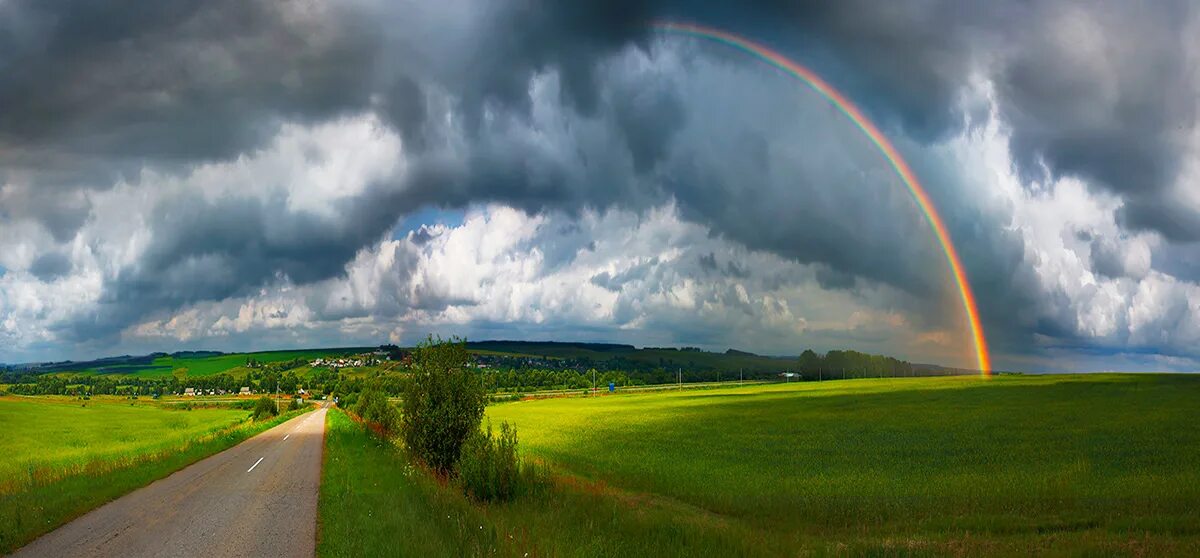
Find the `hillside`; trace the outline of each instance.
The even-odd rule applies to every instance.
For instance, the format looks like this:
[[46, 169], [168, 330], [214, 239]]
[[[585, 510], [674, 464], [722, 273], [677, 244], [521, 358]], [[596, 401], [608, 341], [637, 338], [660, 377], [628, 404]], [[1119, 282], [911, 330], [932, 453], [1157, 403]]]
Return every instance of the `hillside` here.
[[740, 369], [749, 372], [779, 372], [795, 367], [795, 357], [769, 357], [733, 350], [722, 353], [707, 352], [689, 348], [637, 348], [631, 345], [598, 343], [503, 341], [490, 340], [477, 342], [468, 342], [468, 349], [479, 354], [500, 354], [562, 360], [573, 360], [582, 365], [616, 369], [680, 368], [700, 372], [726, 372], [736, 374]]

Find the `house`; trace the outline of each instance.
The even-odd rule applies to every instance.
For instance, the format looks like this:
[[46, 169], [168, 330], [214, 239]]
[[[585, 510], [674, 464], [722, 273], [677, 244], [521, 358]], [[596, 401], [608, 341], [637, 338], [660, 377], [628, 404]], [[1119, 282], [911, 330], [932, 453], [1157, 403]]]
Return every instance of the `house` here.
[[195, 396], [196, 394], [194, 388], [193, 388], [187, 387], [189, 388], [185, 388], [184, 393], [185, 396]]
[[249, 387], [241, 387], [239, 391], [238, 395], [251, 395], [251, 392]]

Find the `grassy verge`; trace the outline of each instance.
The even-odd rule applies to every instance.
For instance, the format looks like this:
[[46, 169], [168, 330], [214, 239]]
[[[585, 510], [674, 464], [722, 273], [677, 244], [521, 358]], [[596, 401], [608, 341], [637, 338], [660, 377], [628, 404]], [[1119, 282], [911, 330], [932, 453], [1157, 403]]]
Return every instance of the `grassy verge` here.
[[732, 555], [760, 554], [771, 547], [771, 541], [754, 540], [751, 532], [717, 517], [673, 502], [612, 493], [603, 486], [560, 479], [548, 497], [481, 506], [468, 500], [457, 487], [445, 485], [411, 465], [398, 447], [373, 435], [338, 409], [327, 414], [327, 432], [320, 498], [318, 556], [468, 556], [489, 555], [512, 556], [588, 556], [675, 555], [679, 554]]
[[[61, 468], [43, 467], [40, 473], [31, 474], [26, 482], [9, 485], [7, 492], [0, 492], [0, 554], [6, 554], [99, 506], [211, 455], [233, 446], [250, 437], [311, 409], [282, 414], [272, 420], [259, 422], [240, 421], [235, 424], [199, 434], [194, 438], [178, 441], [172, 447], [154, 446], [117, 455], [109, 454], [91, 461], [68, 461]], [[239, 416], [246, 416], [246, 411], [238, 411]], [[182, 414], [188, 413], [183, 411], [169, 411]]]

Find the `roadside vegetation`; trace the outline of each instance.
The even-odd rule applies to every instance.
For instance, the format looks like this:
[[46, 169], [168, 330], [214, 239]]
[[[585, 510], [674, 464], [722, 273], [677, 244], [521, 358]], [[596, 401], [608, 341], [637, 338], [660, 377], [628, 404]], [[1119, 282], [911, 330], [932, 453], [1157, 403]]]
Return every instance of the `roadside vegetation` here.
[[263, 396], [257, 399], [250, 418], [257, 421], [273, 418], [278, 415], [278, 403], [270, 397]]
[[[1086, 375], [862, 380], [519, 402], [489, 406], [487, 417], [519, 427], [522, 451], [550, 467], [553, 483], [541, 497], [516, 498], [506, 503], [482, 503], [412, 464], [402, 450], [370, 434], [340, 413], [331, 413], [321, 500], [319, 554], [333, 556], [384, 554], [526, 555], [761, 555], [832, 554], [936, 555], [1027, 554], [1194, 556], [1200, 552], [1200, 459], [1200, 428], [1195, 428], [1200, 378], [1176, 375]], [[460, 465], [466, 475], [469, 448]]]
[[212, 408], [174, 409], [144, 401], [100, 397], [87, 400], [52, 397], [0, 397], [0, 455], [6, 456], [0, 460], [0, 556], [104, 503], [165, 476], [189, 464], [234, 445], [300, 412], [295, 412], [264, 421], [248, 421], [248, 410], [228, 407]]

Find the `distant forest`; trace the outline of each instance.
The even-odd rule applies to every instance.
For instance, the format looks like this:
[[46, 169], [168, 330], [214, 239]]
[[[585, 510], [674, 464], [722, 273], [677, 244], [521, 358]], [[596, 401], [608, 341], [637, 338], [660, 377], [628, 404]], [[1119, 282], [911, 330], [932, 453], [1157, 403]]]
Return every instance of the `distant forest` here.
[[[639, 349], [629, 345], [580, 343], [487, 341], [467, 343], [474, 356], [481, 383], [494, 392], [520, 393], [528, 391], [554, 389], [571, 390], [612, 385], [616, 387], [738, 380], [777, 380], [808, 381], [878, 377], [900, 377], [956, 374], [968, 371], [914, 364], [894, 358], [848, 350], [835, 350], [822, 354], [807, 349], [797, 357], [769, 357], [732, 349], [722, 353], [706, 352], [694, 347], [674, 348], [655, 347]], [[381, 345], [376, 354], [385, 355], [389, 362], [353, 369], [312, 368], [305, 357], [263, 364], [248, 355], [238, 370], [203, 376], [152, 377], [120, 373], [76, 374], [64, 373], [79, 363], [55, 363], [43, 366], [4, 370], [0, 378], [7, 391], [17, 394], [115, 395], [146, 396], [181, 393], [187, 388], [215, 394], [237, 393], [244, 386], [257, 393], [271, 392], [294, 393], [301, 389], [314, 394], [354, 394], [371, 385], [397, 396], [411, 364], [409, 350], [395, 345]], [[163, 352], [141, 357], [114, 357], [90, 362], [127, 370], [134, 364], [149, 364]], [[198, 352], [174, 354], [177, 358], [202, 358], [222, 353]]]

